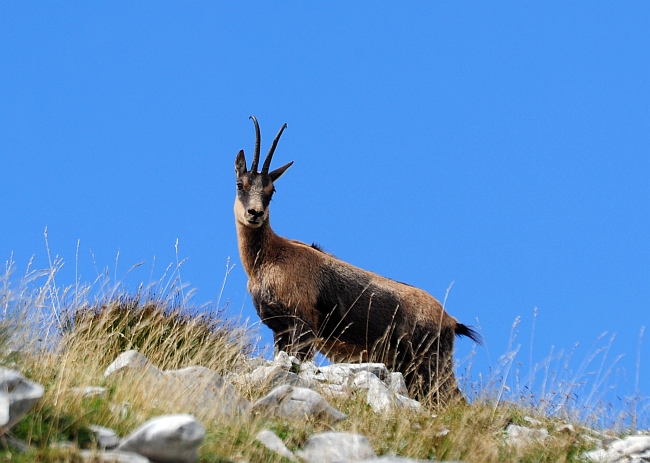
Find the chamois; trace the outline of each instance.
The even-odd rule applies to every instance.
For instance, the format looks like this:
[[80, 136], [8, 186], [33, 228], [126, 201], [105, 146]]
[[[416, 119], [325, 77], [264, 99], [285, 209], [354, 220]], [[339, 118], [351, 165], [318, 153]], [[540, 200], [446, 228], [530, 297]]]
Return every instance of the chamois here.
[[256, 131], [255, 150], [252, 165], [248, 171], [243, 149], [238, 152], [235, 164], [237, 193], [234, 208], [239, 250], [242, 263], [249, 278], [247, 287], [260, 318], [273, 331], [275, 347], [303, 359], [311, 357], [317, 349], [333, 361], [377, 361], [402, 372], [411, 392], [423, 397], [430, 391], [439, 401], [461, 396], [453, 371], [453, 347], [455, 335], [463, 335], [481, 344], [480, 335], [445, 312], [441, 304], [425, 291], [355, 267], [321, 250], [318, 246], [287, 239], [273, 233], [269, 218], [269, 204], [275, 191], [274, 184], [294, 162], [268, 172], [279, 139], [287, 124], [283, 125], [276, 136], [259, 173], [258, 168], [261, 138], [258, 120], [251, 115]]

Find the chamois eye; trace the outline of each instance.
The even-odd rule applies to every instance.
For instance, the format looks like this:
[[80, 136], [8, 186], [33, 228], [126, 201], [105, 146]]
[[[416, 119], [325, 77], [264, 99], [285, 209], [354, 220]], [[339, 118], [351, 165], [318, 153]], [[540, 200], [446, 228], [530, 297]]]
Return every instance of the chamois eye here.
[[238, 190], [243, 190], [243, 182], [239, 182], [239, 180], [236, 184]]

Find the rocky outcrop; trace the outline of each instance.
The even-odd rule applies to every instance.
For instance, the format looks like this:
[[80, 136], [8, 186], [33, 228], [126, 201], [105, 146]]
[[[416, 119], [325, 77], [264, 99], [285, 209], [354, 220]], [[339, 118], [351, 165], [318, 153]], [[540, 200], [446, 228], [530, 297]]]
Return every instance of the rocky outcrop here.
[[[644, 432], [622, 438], [613, 438], [594, 431], [578, 434], [573, 426], [569, 424], [562, 424], [550, 430], [556, 434], [565, 434], [573, 435], [583, 441], [592, 443], [599, 448], [586, 452], [582, 456], [583, 460], [597, 463], [643, 463], [650, 462], [650, 435]], [[531, 444], [546, 441], [552, 438], [547, 429], [543, 428], [541, 421], [528, 417], [523, 417], [528, 426], [510, 424], [505, 430], [505, 440], [508, 445], [521, 449]]]
[[137, 376], [138, 380], [133, 386], [141, 389], [143, 394], [149, 394], [154, 401], [158, 397], [162, 397], [167, 401], [173, 401], [180, 412], [190, 413], [201, 419], [210, 419], [224, 417], [230, 417], [247, 413], [251, 405], [232, 385], [216, 372], [200, 366], [193, 366], [178, 370], [162, 371], [149, 362], [147, 358], [136, 351], [130, 350], [120, 355], [106, 370], [104, 374], [106, 378], [117, 378], [121, 375], [129, 374]]
[[349, 461], [364, 461], [376, 457], [376, 455], [366, 437], [358, 434], [334, 432], [325, 432], [312, 435], [308, 439], [301, 450], [295, 453], [303, 460], [308, 463], [333, 463]]
[[283, 385], [273, 389], [270, 393], [253, 404], [252, 409], [253, 412], [259, 412], [287, 419], [298, 420], [303, 420], [311, 417], [332, 423], [345, 419], [347, 415], [335, 409], [318, 393], [310, 389]]
[[650, 462], [650, 435], [641, 434], [624, 437], [626, 438], [617, 439], [603, 447], [586, 453], [585, 456], [586, 460], [598, 463], [612, 463], [635, 462], [637, 463]]
[[[200, 421], [208, 422], [217, 419], [236, 419], [254, 414], [261, 414], [291, 421], [316, 420], [330, 424], [346, 419], [347, 415], [331, 405], [326, 397], [360, 395], [374, 412], [380, 414], [398, 410], [421, 411], [420, 403], [408, 397], [404, 379], [400, 373], [390, 373], [383, 364], [336, 364], [320, 367], [311, 362], [302, 363], [282, 352], [273, 360], [253, 359], [247, 371], [223, 376], [212, 370], [199, 366], [163, 371], [137, 351], [127, 351], [116, 358], [104, 373], [107, 382], [128, 380], [137, 393], [153, 400], [163, 400], [174, 405], [176, 414], [159, 416], [146, 422], [122, 439], [111, 429], [94, 425], [90, 428], [96, 435], [97, 449], [80, 451], [80, 455], [87, 461], [138, 463], [153, 462], [196, 463], [205, 432]], [[594, 443], [598, 448], [583, 455], [586, 461], [611, 463], [634, 462], [650, 462], [650, 435], [641, 434], [618, 439], [609, 439], [577, 434], [572, 424], [565, 424], [553, 429], [544, 428], [541, 422], [525, 416], [521, 424], [509, 424], [503, 433], [504, 443], [520, 450], [531, 444], [546, 441], [565, 432]], [[257, 433], [256, 440], [271, 451], [292, 461], [313, 462], [356, 462], [413, 463], [417, 460], [394, 456], [377, 457], [366, 437], [354, 433], [326, 432], [311, 435], [300, 448], [292, 452], [272, 430]], [[0, 368], [0, 435], [5, 433], [29, 411], [44, 393], [44, 388], [16, 371]], [[89, 385], [67, 391], [85, 398], [108, 395], [107, 388]], [[252, 404], [232, 384], [250, 388], [271, 388], [267, 394]], [[113, 404], [118, 416], [124, 411], [125, 404]], [[435, 436], [442, 437], [451, 432], [445, 428]]]
[[20, 372], [6, 368], [0, 367], [0, 435], [2, 435], [7, 431], [27, 413], [29, 412], [36, 403], [44, 394], [44, 388], [40, 385], [25, 378]]
[[183, 414], [179, 415], [171, 415], [154, 418], [146, 422], [125, 438], [119, 446], [118, 450], [136, 453], [146, 457], [155, 462], [164, 463], [195, 463], [198, 459], [198, 449], [204, 438], [205, 432], [203, 426], [191, 415]]
[[538, 429], [511, 424], [506, 427], [506, 442], [510, 445], [520, 448], [523, 448], [534, 442], [540, 442], [546, 440], [549, 436], [548, 431], [544, 428]]

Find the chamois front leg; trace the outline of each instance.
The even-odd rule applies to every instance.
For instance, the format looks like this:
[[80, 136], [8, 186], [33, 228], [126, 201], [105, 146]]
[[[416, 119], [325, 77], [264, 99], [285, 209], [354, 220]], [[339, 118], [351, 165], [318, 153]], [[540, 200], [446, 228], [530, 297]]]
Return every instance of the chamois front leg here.
[[312, 331], [306, 327], [304, 323], [298, 322], [281, 332], [274, 332], [274, 343], [277, 351], [284, 351], [291, 355], [295, 355], [299, 360], [303, 361], [314, 356], [314, 337]]
[[259, 298], [255, 298], [254, 302], [261, 320], [273, 331], [275, 349], [278, 351], [284, 351], [303, 360], [310, 358], [314, 355], [314, 343], [315, 339], [314, 332], [310, 325], [307, 321], [300, 318], [301, 311], [296, 309], [291, 309], [275, 301], [266, 301]]

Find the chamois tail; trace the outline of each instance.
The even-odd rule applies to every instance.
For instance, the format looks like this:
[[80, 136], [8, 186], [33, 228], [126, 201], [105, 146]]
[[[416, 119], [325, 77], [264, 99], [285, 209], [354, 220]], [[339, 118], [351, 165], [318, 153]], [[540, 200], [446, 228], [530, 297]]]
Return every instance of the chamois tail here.
[[461, 323], [457, 323], [455, 329], [455, 334], [458, 336], [465, 336], [469, 338], [479, 345], [483, 345], [483, 339], [481, 335], [474, 329]]

